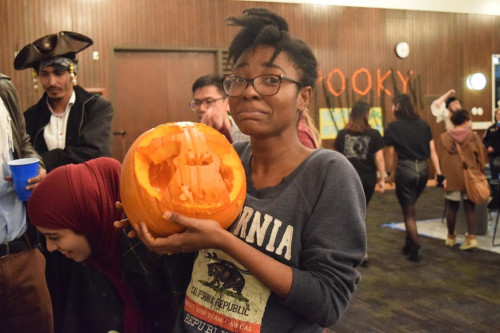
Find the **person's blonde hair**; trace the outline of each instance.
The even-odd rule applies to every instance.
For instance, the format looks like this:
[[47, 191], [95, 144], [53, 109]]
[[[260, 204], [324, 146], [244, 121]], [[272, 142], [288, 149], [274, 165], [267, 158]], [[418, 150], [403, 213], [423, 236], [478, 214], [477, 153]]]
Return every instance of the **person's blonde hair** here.
[[319, 132], [314, 122], [309, 113], [310, 112], [308, 108], [305, 108], [303, 112], [302, 111], [302, 116], [304, 120], [306, 125], [310, 130], [313, 136], [314, 141], [316, 145], [317, 148], [321, 147], [322, 140]]

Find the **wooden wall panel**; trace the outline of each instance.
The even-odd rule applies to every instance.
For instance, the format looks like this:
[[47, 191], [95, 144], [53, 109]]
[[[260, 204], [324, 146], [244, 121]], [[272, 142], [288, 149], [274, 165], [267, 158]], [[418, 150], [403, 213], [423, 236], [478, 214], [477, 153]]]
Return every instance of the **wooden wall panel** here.
[[[404, 75], [412, 71], [411, 87], [416, 90], [422, 116], [430, 122], [436, 136], [442, 129], [442, 125], [435, 124], [428, 111], [428, 101], [454, 87], [467, 108], [482, 107], [485, 111], [484, 116], [474, 116], [473, 121], [491, 121], [491, 54], [500, 52], [500, 16], [380, 9], [314, 5], [233, 1], [227, 0], [1, 0], [0, 5], [0, 37], [2, 41], [0, 48], [0, 71], [11, 76], [18, 89], [23, 109], [36, 102], [42, 93], [32, 90], [32, 77], [29, 71], [13, 71], [14, 53], [27, 43], [43, 35], [63, 30], [77, 31], [93, 38], [95, 44], [77, 56], [80, 62], [78, 80], [81, 86], [104, 89], [112, 93], [114, 84], [114, 47], [148, 48], [226, 48], [238, 29], [225, 26], [227, 16], [238, 15], [244, 8], [265, 7], [277, 12], [288, 20], [292, 34], [304, 39], [313, 49], [317, 56], [324, 79], [333, 70], [340, 70], [347, 78], [346, 93], [332, 100], [336, 103], [348, 104], [357, 99], [364, 98], [387, 109], [395, 91], [391, 77], [384, 81], [391, 94], [379, 96], [376, 81], [377, 72], [398, 71]], [[365, 69], [372, 77], [372, 89], [365, 97], [352, 92], [352, 75], [361, 68]], [[479, 92], [467, 90], [465, 83], [466, 76], [478, 71], [482, 72], [489, 78], [486, 88]], [[407, 59], [396, 58], [394, 46], [401, 40], [407, 41], [412, 49]], [[315, 107], [327, 106], [321, 84], [317, 86]], [[366, 76], [359, 75], [355, 83], [362, 87], [367, 85]], [[93, 51], [99, 51], [99, 61], [91, 60]], [[389, 111], [385, 116], [385, 122], [392, 121], [393, 117]], [[403, 89], [396, 75], [397, 89]], [[332, 80], [337, 90], [339, 82]]]

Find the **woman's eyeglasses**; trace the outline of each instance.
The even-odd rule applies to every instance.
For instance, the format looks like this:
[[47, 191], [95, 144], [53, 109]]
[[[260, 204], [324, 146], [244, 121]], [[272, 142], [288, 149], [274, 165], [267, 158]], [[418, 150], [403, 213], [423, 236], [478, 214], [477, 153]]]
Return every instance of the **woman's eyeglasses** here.
[[288, 81], [297, 84], [300, 88], [301, 83], [283, 75], [264, 74], [251, 79], [244, 78], [240, 76], [231, 75], [224, 78], [223, 83], [224, 90], [228, 96], [233, 97], [241, 96], [248, 86], [251, 83], [256, 92], [263, 96], [270, 96], [274, 95], [278, 92], [283, 81]]

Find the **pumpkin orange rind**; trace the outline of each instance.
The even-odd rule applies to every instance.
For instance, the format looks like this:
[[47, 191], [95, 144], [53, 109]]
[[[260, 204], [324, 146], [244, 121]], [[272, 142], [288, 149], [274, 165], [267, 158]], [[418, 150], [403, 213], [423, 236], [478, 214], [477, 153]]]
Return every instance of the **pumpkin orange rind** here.
[[199, 123], [177, 122], [160, 125], [140, 135], [129, 149], [122, 164], [121, 179], [121, 198], [125, 213], [133, 225], [144, 221], [154, 236], [164, 236], [183, 231], [184, 227], [166, 220], [162, 216], [165, 211], [172, 211], [191, 217], [216, 220], [224, 228], [228, 228], [238, 216], [243, 206], [246, 192], [246, 183], [245, 172], [238, 155], [232, 146], [221, 133], [209, 126]]

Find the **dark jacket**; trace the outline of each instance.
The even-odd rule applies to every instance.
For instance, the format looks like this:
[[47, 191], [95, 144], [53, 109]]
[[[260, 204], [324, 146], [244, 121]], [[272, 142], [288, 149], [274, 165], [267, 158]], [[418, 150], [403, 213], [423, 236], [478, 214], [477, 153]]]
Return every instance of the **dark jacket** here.
[[136, 299], [141, 310], [151, 327], [151, 333], [169, 333], [173, 331], [177, 316], [183, 308], [186, 290], [191, 278], [192, 269], [196, 252], [167, 255], [158, 255], [149, 251], [138, 238], [131, 239], [126, 236], [128, 231], [122, 230], [120, 245], [122, 251], [124, 276]]
[[[3, 101], [10, 114], [12, 122], [12, 129], [14, 152], [14, 158], [26, 158], [33, 157], [41, 159], [33, 147], [30, 142], [30, 138], [26, 132], [25, 120], [24, 119], [21, 112], [21, 108], [16, 90], [9, 77], [0, 73], [0, 97]], [[40, 161], [40, 165], [44, 167], [43, 161]]]
[[113, 110], [110, 102], [103, 97], [94, 95], [86, 91], [78, 86], [74, 86], [76, 99], [69, 115], [67, 126], [65, 149], [54, 149], [49, 152], [43, 136], [44, 132], [44, 128], [50, 121], [51, 113], [47, 104], [47, 95], [45, 92], [38, 103], [29, 108], [24, 114], [26, 122], [26, 129], [36, 150], [42, 156], [48, 172], [59, 166], [74, 163], [81, 163], [85, 161], [99, 157], [110, 156], [110, 140], [111, 122], [113, 115]]
[[[90, 332], [105, 333], [112, 331], [123, 332], [123, 303], [119, 294], [106, 276], [98, 271], [86, 262], [79, 263], [71, 261], [71, 259], [64, 258], [62, 254], [56, 253], [63, 259], [57, 262], [60, 266], [59, 271], [60, 284], [57, 285], [58, 288], [66, 288], [64, 291], [60, 290], [56, 294], [51, 289], [51, 297], [53, 302], [55, 326], [54, 333], [86, 333]], [[64, 296], [66, 299], [61, 301], [58, 297]], [[67, 274], [62, 276], [63, 267]], [[47, 260], [52, 260], [54, 257], [47, 257]], [[53, 265], [47, 267], [49, 270]], [[50, 281], [54, 283], [55, 279]]]
[[[127, 237], [128, 230], [121, 230], [120, 246], [122, 252], [124, 277], [135, 297], [139, 307], [150, 327], [149, 333], [172, 333], [176, 318], [182, 308], [188, 283], [190, 279], [195, 253], [190, 253], [160, 256], [148, 251], [144, 244], [137, 238], [131, 239]], [[107, 332], [111, 330], [122, 331], [123, 319], [123, 304], [119, 295], [107, 277], [85, 262], [77, 263], [57, 253], [61, 259], [57, 263], [58, 274], [54, 276], [62, 280], [52, 279], [48, 282], [54, 283], [56, 293], [51, 292], [52, 299], [55, 312], [55, 333], [68, 333]], [[49, 270], [55, 265], [47, 265]], [[54, 260], [53, 256], [46, 260]]]
[[492, 147], [493, 148], [493, 152], [489, 153], [488, 154], [490, 158], [494, 158], [495, 157], [500, 156], [500, 128], [496, 123], [492, 125], [486, 130], [485, 135], [483, 139], [483, 143], [486, 148]]

